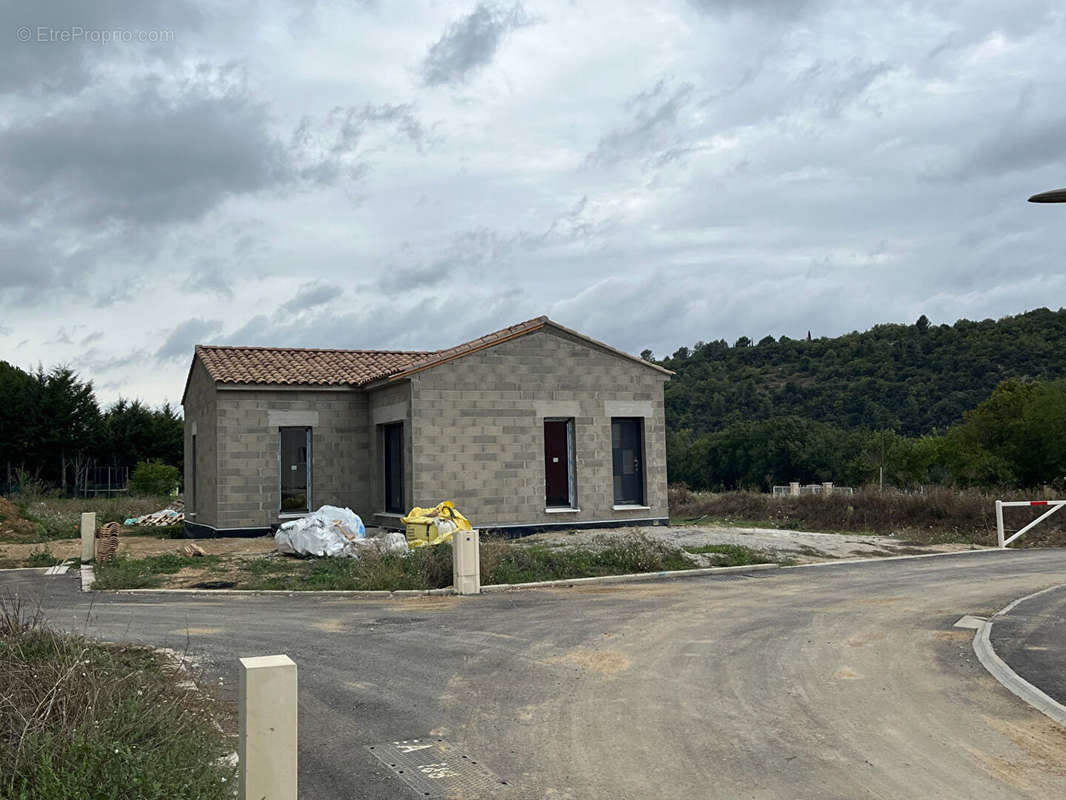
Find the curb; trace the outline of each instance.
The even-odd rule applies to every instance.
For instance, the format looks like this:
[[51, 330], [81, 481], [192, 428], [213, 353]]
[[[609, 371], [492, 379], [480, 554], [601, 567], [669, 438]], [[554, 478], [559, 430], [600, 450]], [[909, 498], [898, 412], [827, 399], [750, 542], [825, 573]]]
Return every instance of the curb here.
[[93, 566], [93, 564], [81, 564], [80, 572], [81, 584], [81, 592], [87, 592], [92, 590], [92, 586], [95, 581], [95, 576]]
[[563, 588], [591, 584], [626, 583], [690, 577], [780, 569], [779, 564], [756, 564], [747, 566], [713, 567], [692, 569], [580, 578], [510, 584], [493, 584], [481, 586], [481, 593], [494, 593], [526, 589], [549, 588]]
[[1009, 691], [1062, 726], [1066, 727], [1066, 707], [1020, 676], [1004, 661], [995, 652], [990, 639], [992, 627], [995, 617], [1007, 614], [1019, 604], [1037, 596], [1053, 590], [1064, 588], [1066, 584], [1061, 584], [1038, 591], [1017, 599], [996, 613], [988, 620], [981, 623], [973, 640], [973, 649], [979, 660], [986, 670]]
[[458, 594], [452, 587], [440, 589], [412, 590], [263, 590], [241, 589], [157, 588], [131, 589], [99, 590], [113, 594], [174, 594], [218, 596], [225, 595], [322, 596], [358, 597], [373, 598], [430, 596], [449, 596]]
[[794, 565], [782, 567], [782, 569], [804, 569], [822, 567], [838, 566], [906, 560], [953, 556], [964, 556], [982, 553], [1001, 553], [1007, 551], [997, 548], [982, 548], [982, 549], [890, 556], [862, 558], [848, 559], [844, 558], [835, 560]]

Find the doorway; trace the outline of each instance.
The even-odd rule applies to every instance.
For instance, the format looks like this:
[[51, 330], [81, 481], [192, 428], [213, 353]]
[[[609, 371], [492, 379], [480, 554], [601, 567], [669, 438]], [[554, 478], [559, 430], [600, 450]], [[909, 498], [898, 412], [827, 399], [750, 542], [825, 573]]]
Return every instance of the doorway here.
[[545, 419], [544, 424], [545, 470], [545, 502], [547, 508], [574, 508], [574, 437], [573, 419]]

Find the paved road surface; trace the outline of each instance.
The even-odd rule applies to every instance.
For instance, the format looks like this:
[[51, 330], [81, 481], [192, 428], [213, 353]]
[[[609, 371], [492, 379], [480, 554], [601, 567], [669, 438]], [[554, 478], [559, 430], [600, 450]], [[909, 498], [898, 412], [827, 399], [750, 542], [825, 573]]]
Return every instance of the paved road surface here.
[[995, 617], [990, 639], [996, 652], [1018, 674], [1060, 703], [1066, 705], [1066, 585], [1021, 602], [1005, 615]]
[[207, 671], [233, 686], [238, 656], [284, 652], [300, 663], [301, 798], [399, 798], [416, 796], [370, 754], [367, 745], [424, 737], [441, 738], [498, 776], [497, 796], [518, 798], [923, 798], [1056, 798], [1066, 796], [1066, 732], [1007, 692], [980, 667], [971, 649], [972, 632], [951, 628], [962, 614], [989, 615], [1023, 594], [1066, 581], [1066, 552], [1029, 550], [807, 568], [734, 576], [455, 598], [423, 598], [382, 602], [309, 596], [182, 597], [93, 595], [94, 605], [75, 591], [76, 579], [0, 573], [0, 586], [18, 584], [26, 594], [38, 594], [57, 623], [87, 627], [94, 636], [165, 644], [203, 654]]

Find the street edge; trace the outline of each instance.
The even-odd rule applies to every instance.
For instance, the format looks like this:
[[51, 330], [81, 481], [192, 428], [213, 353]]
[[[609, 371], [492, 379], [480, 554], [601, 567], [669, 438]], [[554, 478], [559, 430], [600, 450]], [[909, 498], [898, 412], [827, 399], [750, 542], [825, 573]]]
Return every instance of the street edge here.
[[[998, 548], [980, 548], [978, 549], [890, 556], [879, 556], [863, 558], [848, 559], [844, 558], [835, 560], [785, 566], [781, 568], [791, 570], [873, 563], [906, 560], [922, 559], [953, 556], [966, 556], [981, 553], [1001, 553], [1009, 551]], [[1016, 549], [1009, 552], [1018, 552]]]
[[1035, 709], [1059, 724], [1066, 728], [1066, 707], [1020, 676], [1002, 659], [996, 653], [990, 639], [992, 627], [995, 617], [1005, 615], [1021, 603], [1050, 591], [1063, 588], [1066, 584], [1059, 584], [1027, 595], [1015, 600], [996, 613], [979, 627], [973, 641], [973, 649], [983, 667], [1004, 687]]
[[[744, 566], [716, 567], [567, 579], [511, 584], [493, 584], [480, 586], [481, 594], [540, 588], [561, 588], [591, 584], [624, 583], [714, 575], [779, 569], [781, 565], [769, 563]], [[274, 590], [176, 588], [168, 589], [132, 589], [98, 590], [115, 594], [182, 594], [205, 595], [262, 595], [317, 596], [321, 595], [377, 598], [423, 596], [444, 596], [459, 595], [453, 587], [439, 589], [417, 590]]]
[[592, 584], [628, 583], [669, 579], [677, 579], [707, 575], [727, 574], [780, 569], [780, 564], [766, 563], [741, 566], [715, 567], [603, 576], [508, 584], [481, 585], [481, 593], [494, 593], [528, 589], [547, 588], [562, 588]]

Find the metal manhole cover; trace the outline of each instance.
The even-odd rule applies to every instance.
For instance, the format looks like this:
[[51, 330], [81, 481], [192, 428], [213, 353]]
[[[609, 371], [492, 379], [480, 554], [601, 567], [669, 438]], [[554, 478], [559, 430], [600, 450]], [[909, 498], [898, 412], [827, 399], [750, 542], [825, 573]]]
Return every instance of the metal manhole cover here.
[[457, 796], [491, 797], [504, 795], [511, 787], [507, 781], [502, 780], [471, 756], [440, 738], [427, 738], [397, 741], [367, 746], [368, 750], [392, 772], [420, 796], [426, 798], [447, 798]]

